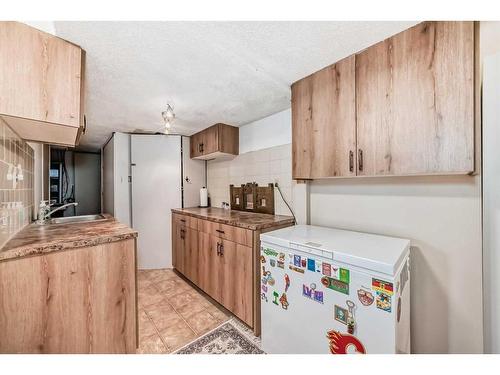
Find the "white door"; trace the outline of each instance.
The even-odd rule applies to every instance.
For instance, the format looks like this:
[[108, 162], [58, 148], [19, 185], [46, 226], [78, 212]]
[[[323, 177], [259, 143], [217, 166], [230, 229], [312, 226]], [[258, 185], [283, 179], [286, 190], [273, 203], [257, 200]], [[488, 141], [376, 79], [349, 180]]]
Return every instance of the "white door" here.
[[180, 150], [181, 144], [181, 136], [141, 135], [131, 135], [132, 204], [132, 227], [138, 231], [138, 268], [143, 269], [149, 269], [168, 268], [172, 267], [171, 233], [171, 209], [181, 207], [181, 154]]

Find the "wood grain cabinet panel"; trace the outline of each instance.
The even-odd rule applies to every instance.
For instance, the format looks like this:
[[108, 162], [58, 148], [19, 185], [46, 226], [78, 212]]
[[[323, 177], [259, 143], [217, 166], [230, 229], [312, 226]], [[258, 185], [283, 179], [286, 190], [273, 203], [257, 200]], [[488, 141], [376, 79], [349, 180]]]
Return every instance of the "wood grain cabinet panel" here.
[[239, 318], [249, 325], [253, 327], [253, 301], [254, 297], [253, 292], [253, 275], [253, 264], [252, 266], [253, 255], [251, 247], [245, 246], [226, 240], [220, 240], [220, 263], [222, 278], [221, 302], [223, 306], [234, 313]]
[[0, 263], [0, 353], [136, 353], [136, 323], [135, 240], [131, 239], [92, 247], [58, 252]]
[[60, 38], [18, 22], [0, 22], [0, 92], [0, 115], [23, 139], [74, 146], [83, 130], [84, 124], [83, 108], [85, 53], [81, 48]]
[[208, 160], [223, 157], [238, 155], [239, 151], [239, 128], [225, 124], [218, 123], [191, 136], [190, 139], [190, 157], [197, 159]]
[[356, 83], [358, 166], [358, 175], [376, 176], [383, 175], [404, 175], [470, 173], [474, 168], [474, 22], [424, 22], [371, 47], [356, 56]]
[[293, 179], [308, 179], [355, 175], [356, 129], [355, 104], [355, 56], [350, 56], [297, 82], [292, 85], [292, 157]]

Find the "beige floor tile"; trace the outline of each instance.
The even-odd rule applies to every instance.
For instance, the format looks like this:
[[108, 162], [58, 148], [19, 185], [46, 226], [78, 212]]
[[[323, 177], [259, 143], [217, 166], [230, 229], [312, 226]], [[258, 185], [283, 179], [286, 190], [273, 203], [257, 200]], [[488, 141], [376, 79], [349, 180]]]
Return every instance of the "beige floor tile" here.
[[138, 294], [138, 301], [140, 305], [144, 307], [149, 306], [158, 302], [162, 300], [164, 298], [163, 297], [156, 287], [153, 285], [149, 285], [146, 287], [140, 288]]
[[204, 311], [194, 314], [188, 318], [186, 320], [188, 324], [197, 334], [201, 334], [206, 332], [220, 324], [220, 322], [209, 313], [207, 311]]
[[208, 307], [206, 309], [207, 313], [208, 312], [215, 318], [220, 322], [223, 322], [230, 319], [230, 314], [222, 309], [212, 304]]
[[148, 279], [153, 282], [155, 283], [179, 277], [172, 269], [159, 269], [155, 270], [151, 270], [148, 274]]
[[181, 292], [176, 294], [176, 295], [169, 297], [169, 301], [173, 307], [177, 310], [181, 309], [183, 306], [199, 302], [199, 301], [198, 297], [194, 294], [189, 292], [190, 291], [181, 291]]
[[147, 313], [151, 316], [151, 318], [154, 324], [157, 328], [159, 330], [165, 329], [171, 325], [175, 325], [183, 320], [181, 316], [175, 311], [170, 307], [169, 309], [160, 308]]
[[148, 319], [149, 320], [143, 321], [139, 320], [139, 339], [143, 338], [148, 337], [152, 335], [157, 334], [157, 331], [153, 323]]
[[186, 318], [205, 310], [206, 309], [206, 305], [205, 305], [200, 301], [194, 300], [194, 301], [188, 304], [181, 306], [180, 306], [176, 309], [178, 313], [182, 315], [182, 317]]
[[159, 354], [168, 353], [169, 351], [158, 334], [155, 334], [150, 336], [141, 338], [139, 342], [139, 347], [137, 350], [137, 354]]
[[180, 347], [186, 344], [196, 338], [196, 333], [183, 321], [179, 322], [171, 325], [159, 331], [167, 345], [170, 350], [175, 350]]

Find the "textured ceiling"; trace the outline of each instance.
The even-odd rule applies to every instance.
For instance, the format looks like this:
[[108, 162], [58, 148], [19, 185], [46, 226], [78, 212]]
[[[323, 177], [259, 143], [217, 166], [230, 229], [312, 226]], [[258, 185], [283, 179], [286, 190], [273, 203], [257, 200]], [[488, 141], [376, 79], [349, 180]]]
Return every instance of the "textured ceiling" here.
[[82, 46], [86, 51], [86, 109], [88, 130], [81, 143], [83, 148], [100, 148], [113, 131], [160, 130], [163, 122], [161, 114], [167, 102], [173, 105], [177, 118], [174, 124], [174, 132], [189, 135], [217, 122], [222, 122], [239, 126], [290, 107], [290, 84], [317, 70], [415, 24], [415, 22], [163, 22], [83, 22], [55, 22], [56, 35]]

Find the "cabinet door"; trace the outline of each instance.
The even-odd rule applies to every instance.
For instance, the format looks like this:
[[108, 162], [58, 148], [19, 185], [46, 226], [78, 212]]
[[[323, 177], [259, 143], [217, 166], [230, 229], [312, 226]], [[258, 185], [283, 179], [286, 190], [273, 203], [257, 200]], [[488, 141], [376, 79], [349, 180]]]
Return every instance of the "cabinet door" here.
[[172, 240], [173, 244], [172, 248], [173, 264], [174, 268], [183, 274], [185, 274], [185, 247], [186, 227], [177, 223], [173, 222], [172, 228], [173, 232]]
[[355, 56], [350, 56], [320, 71], [297, 82], [292, 85], [292, 145], [293, 179], [311, 179], [316, 178], [355, 175], [355, 131], [356, 127], [355, 108]]
[[[0, 83], [0, 114], [79, 128], [81, 120], [81, 116], [82, 52], [81, 48], [64, 40], [18, 22], [0, 22]], [[36, 139], [37, 129], [32, 129], [35, 134], [31, 139]], [[44, 124], [32, 124], [39, 127]]]
[[198, 241], [198, 231], [188, 227], [186, 229], [184, 243], [185, 244], [184, 251], [184, 264], [185, 276], [189, 279], [196, 284], [198, 283], [199, 271], [198, 272], [199, 266]]
[[220, 291], [222, 305], [232, 312], [242, 320], [253, 327], [253, 281], [252, 274], [253, 270], [252, 265], [252, 248], [238, 244], [234, 242], [225, 240], [221, 240], [220, 255], [219, 254], [222, 279]]
[[358, 164], [358, 175], [396, 175], [466, 173], [473, 172], [474, 166], [474, 22], [425, 22], [365, 50], [356, 57], [356, 85]]
[[208, 233], [198, 232], [199, 250], [199, 279], [198, 286], [218, 302], [221, 302], [220, 287], [221, 280], [220, 267], [220, 258], [217, 253], [218, 243], [221, 241], [215, 237], [211, 236]]
[[192, 158], [197, 157], [202, 155], [202, 142], [203, 144], [202, 137], [202, 132], [194, 134], [190, 137], [190, 157]]
[[213, 153], [219, 151], [219, 139], [218, 135], [219, 125], [215, 125], [208, 128], [203, 131], [202, 148], [202, 154], [205, 155]]

